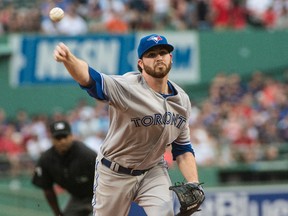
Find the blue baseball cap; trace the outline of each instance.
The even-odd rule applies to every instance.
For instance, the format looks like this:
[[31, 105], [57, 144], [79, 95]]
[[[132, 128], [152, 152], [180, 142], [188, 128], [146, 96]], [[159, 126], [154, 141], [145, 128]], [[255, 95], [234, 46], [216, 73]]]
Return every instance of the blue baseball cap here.
[[139, 59], [142, 58], [143, 54], [147, 51], [153, 47], [158, 46], [162, 46], [166, 48], [169, 52], [169, 53], [173, 51], [174, 49], [174, 47], [170, 44], [169, 44], [167, 40], [164, 36], [155, 34], [151, 34], [151, 35], [146, 36], [141, 39], [138, 48], [138, 57]]

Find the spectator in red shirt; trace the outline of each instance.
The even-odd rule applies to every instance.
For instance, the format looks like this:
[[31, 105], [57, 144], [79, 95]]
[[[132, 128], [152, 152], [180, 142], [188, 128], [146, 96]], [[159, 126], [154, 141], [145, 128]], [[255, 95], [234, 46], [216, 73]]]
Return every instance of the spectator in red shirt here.
[[238, 0], [233, 0], [232, 2], [232, 6], [230, 12], [230, 25], [232, 29], [238, 30], [245, 29], [247, 24], [246, 15], [247, 17], [247, 12], [244, 6], [239, 3], [242, 1]]
[[276, 12], [274, 11], [272, 6], [271, 6], [264, 12], [263, 16], [262, 21], [264, 25], [264, 27], [269, 29], [270, 27], [270, 29], [275, 27], [276, 26], [277, 18]]
[[214, 28], [219, 29], [225, 28], [229, 27], [230, 11], [231, 5], [231, 0], [212, 0], [211, 4], [212, 16], [212, 20]]
[[22, 156], [25, 152], [25, 149], [22, 145], [22, 138], [20, 134], [16, 132], [16, 128], [13, 124], [9, 123], [6, 127], [2, 128], [2, 130], [0, 134], [0, 153], [6, 157], [10, 166], [10, 174], [14, 177], [15, 177], [20, 173], [21, 167], [21, 160]]

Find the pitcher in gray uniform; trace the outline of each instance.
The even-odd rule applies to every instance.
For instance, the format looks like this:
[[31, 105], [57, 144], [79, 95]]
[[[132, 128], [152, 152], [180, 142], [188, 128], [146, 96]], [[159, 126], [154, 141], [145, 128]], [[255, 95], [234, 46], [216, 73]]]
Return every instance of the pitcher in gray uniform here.
[[138, 72], [129, 72], [123, 75], [107, 75], [91, 68], [87, 62], [76, 57], [65, 44], [59, 42], [54, 51], [54, 57], [56, 61], [63, 63], [69, 73], [90, 96], [97, 99], [109, 103], [110, 127], [97, 158], [95, 167], [94, 194], [92, 202], [95, 216], [127, 216], [133, 200], [142, 206], [148, 216], [173, 216], [173, 193], [169, 188], [171, 182], [163, 155], [167, 146], [172, 145], [172, 155], [187, 182], [199, 182], [194, 153], [190, 139], [188, 121], [191, 107], [188, 95], [176, 84], [167, 78], [172, 65], [172, 52], [174, 48], [163, 35], [152, 34], [142, 38], [138, 47]]

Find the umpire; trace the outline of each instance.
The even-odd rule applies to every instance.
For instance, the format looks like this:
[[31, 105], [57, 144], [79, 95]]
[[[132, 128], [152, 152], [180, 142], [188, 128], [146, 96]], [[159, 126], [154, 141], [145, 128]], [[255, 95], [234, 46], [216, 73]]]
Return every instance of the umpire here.
[[[50, 124], [50, 129], [52, 141], [52, 147], [42, 154], [35, 168], [32, 180], [32, 183], [43, 190], [47, 201], [53, 211], [55, 216], [87, 216], [91, 214], [93, 210], [91, 202], [93, 195], [93, 186], [95, 161], [97, 154], [83, 143], [74, 139], [69, 123], [65, 121], [57, 121]], [[71, 196], [64, 210], [61, 210], [58, 202], [56, 192], [54, 189], [55, 184], [59, 185], [68, 192]]]

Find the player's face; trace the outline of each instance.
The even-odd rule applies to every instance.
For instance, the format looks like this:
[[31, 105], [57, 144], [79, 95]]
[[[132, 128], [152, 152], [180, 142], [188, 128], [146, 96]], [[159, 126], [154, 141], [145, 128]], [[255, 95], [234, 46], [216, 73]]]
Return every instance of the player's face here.
[[53, 140], [53, 145], [55, 149], [59, 154], [64, 154], [68, 149], [69, 151], [69, 149], [71, 145], [73, 140], [73, 136], [71, 134], [69, 135], [63, 136], [65, 135], [60, 136], [51, 138], [53, 139], [52, 142]]
[[142, 67], [144, 72], [155, 78], [164, 78], [168, 74], [171, 69], [171, 64], [172, 56], [165, 48], [157, 47], [159, 48], [152, 49], [147, 52], [143, 55], [142, 61], [143, 67]]

